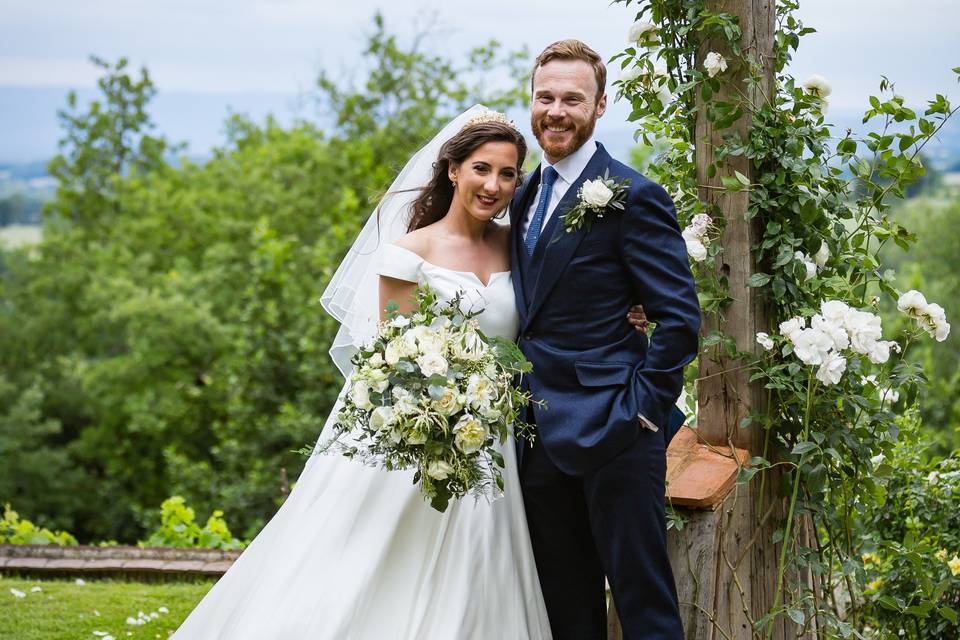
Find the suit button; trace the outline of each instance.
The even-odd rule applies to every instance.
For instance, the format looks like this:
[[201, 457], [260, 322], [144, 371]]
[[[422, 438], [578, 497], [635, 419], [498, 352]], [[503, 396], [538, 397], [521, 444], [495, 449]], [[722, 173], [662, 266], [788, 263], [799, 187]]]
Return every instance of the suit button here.
[[533, 336], [532, 333], [528, 332], [524, 335], [524, 339], [527, 340], [531, 340]]

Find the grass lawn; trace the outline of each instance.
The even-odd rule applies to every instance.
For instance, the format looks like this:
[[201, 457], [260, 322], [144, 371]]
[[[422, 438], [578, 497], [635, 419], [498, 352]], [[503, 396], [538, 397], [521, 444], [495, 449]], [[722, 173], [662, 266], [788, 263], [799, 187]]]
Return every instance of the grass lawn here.
[[[103, 640], [104, 636], [93, 632], [106, 632], [116, 640], [147, 640], [166, 639], [186, 617], [189, 612], [213, 585], [213, 581], [147, 583], [86, 579], [85, 585], [77, 585], [74, 579], [50, 580], [19, 579], [0, 575], [0, 640]], [[141, 611], [148, 616], [155, 611], [159, 615], [142, 625], [127, 624], [128, 617], [137, 618]], [[25, 593], [24, 597], [16, 597], [10, 589]], [[164, 606], [169, 613], [159, 612]], [[31, 591], [38, 586], [41, 591]]]

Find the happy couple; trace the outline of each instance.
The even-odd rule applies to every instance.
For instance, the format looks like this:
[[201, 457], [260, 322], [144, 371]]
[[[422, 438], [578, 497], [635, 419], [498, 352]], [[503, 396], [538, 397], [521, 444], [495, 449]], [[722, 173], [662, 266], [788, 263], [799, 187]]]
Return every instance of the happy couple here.
[[[350, 250], [324, 294], [323, 304], [342, 324], [330, 354], [346, 374], [351, 352], [371, 337], [388, 301], [400, 302], [400, 312], [411, 311], [410, 295], [418, 284], [428, 284], [445, 300], [459, 294], [484, 310], [476, 317], [485, 335], [515, 338], [534, 369], [521, 382], [546, 406], [530, 405], [527, 418], [538, 434], [532, 446], [504, 447], [504, 496], [494, 501], [463, 499], [441, 514], [424, 501], [409, 471], [384, 471], [335, 455], [313, 455], [283, 506], [174, 634], [174, 640], [312, 639], [411, 640], [601, 640], [606, 637], [605, 579], [609, 581], [626, 639], [682, 639], [677, 597], [667, 554], [664, 509], [667, 430], [682, 386], [682, 369], [696, 354], [700, 312], [674, 207], [664, 190], [614, 158], [593, 138], [594, 125], [606, 109], [605, 68], [598, 54], [576, 39], [548, 46], [533, 64], [531, 126], [542, 151], [540, 166], [525, 180], [520, 180], [527, 142], [506, 117], [477, 106], [458, 116], [409, 161]], [[638, 301], [657, 328], [649, 341], [627, 321], [628, 309]], [[509, 227], [496, 221], [509, 209]]]

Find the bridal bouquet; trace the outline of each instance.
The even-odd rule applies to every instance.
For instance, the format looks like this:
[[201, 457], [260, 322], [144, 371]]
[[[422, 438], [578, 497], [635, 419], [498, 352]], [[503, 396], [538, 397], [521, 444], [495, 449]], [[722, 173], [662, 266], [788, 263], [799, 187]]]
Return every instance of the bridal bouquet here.
[[530, 395], [511, 384], [516, 375], [531, 371], [531, 366], [513, 341], [500, 337], [490, 339], [480, 331], [475, 313], [461, 311], [461, 296], [445, 303], [437, 300], [435, 292], [425, 285], [417, 289], [418, 310], [408, 316], [398, 314], [395, 303], [387, 307], [387, 319], [379, 324], [376, 336], [352, 358], [353, 368], [334, 427], [337, 434], [336, 447], [345, 455], [388, 470], [415, 469], [414, 481], [435, 510], [445, 511], [451, 498], [460, 498], [469, 493], [491, 496], [503, 491], [503, 458], [495, 445], [505, 443], [511, 426], [517, 437], [532, 438], [532, 427], [520, 420], [521, 411], [530, 401]]

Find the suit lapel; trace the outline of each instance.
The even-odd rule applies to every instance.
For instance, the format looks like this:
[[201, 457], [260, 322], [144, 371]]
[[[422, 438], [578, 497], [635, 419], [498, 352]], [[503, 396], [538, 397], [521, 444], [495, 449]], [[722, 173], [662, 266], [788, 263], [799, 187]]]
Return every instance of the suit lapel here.
[[585, 181], [594, 179], [603, 175], [612, 158], [598, 142], [596, 151], [583, 171], [568, 189], [552, 214], [545, 233], [540, 238], [531, 261], [535, 268], [530, 270], [526, 277], [536, 277], [536, 283], [533, 288], [533, 297], [527, 310], [525, 325], [530, 323], [557, 282], [564, 269], [588, 231], [585, 225], [575, 232], [567, 232], [564, 228], [562, 218], [565, 213], [576, 204], [578, 191]]
[[520, 253], [524, 251], [523, 240], [523, 222], [525, 213], [529, 207], [530, 199], [536, 191], [540, 181], [540, 166], [538, 165], [513, 199], [510, 210], [511, 232], [511, 261], [513, 276], [512, 281], [518, 309], [520, 313], [521, 326], [525, 325], [526, 319], [526, 310], [529, 304], [525, 292], [523, 281], [524, 277], [534, 277], [527, 272], [521, 260], [527, 260], [527, 256]]

